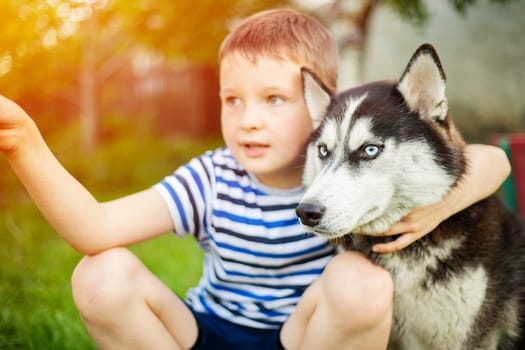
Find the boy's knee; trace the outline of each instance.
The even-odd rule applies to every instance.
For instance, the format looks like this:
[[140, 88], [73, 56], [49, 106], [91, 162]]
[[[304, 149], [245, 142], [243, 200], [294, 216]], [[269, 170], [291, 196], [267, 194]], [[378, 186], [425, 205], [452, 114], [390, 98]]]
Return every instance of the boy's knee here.
[[76, 305], [83, 317], [88, 318], [93, 315], [97, 315], [100, 311], [111, 312], [111, 308], [119, 304], [126, 303], [129, 294], [133, 271], [133, 262], [135, 258], [131, 252], [123, 248], [114, 248], [93, 256], [87, 256], [82, 259], [76, 267], [72, 276], [72, 285], [73, 297]]
[[381, 322], [386, 318], [391, 317], [393, 302], [393, 282], [389, 272], [372, 262], [361, 254], [354, 252], [344, 252], [336, 256], [327, 266], [323, 276], [323, 294], [337, 317], [344, 319], [357, 319], [365, 326]]

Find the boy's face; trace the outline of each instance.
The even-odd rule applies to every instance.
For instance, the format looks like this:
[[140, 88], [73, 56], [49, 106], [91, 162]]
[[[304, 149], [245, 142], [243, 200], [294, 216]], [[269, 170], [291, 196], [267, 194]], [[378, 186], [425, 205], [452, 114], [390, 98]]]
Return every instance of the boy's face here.
[[255, 63], [238, 53], [231, 53], [222, 59], [220, 72], [221, 122], [224, 140], [236, 159], [245, 169], [253, 174], [264, 184], [277, 188], [291, 188], [300, 185], [304, 162], [305, 143], [312, 130], [312, 123], [307, 111], [303, 95], [299, 64], [266, 56], [258, 57]]

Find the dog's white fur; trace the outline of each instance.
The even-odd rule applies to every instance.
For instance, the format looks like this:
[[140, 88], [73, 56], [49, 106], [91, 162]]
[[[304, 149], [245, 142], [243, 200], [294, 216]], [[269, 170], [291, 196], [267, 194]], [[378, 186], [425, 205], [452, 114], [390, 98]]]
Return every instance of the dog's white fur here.
[[[407, 266], [406, 262], [400, 261], [395, 256], [391, 257], [385, 267], [391, 271], [396, 271], [395, 278], [395, 286], [394, 307], [396, 314], [394, 325], [395, 330], [390, 341], [390, 349], [459, 349], [463, 349], [474, 320], [484, 298], [487, 280], [485, 271], [482, 267], [470, 268], [461, 276], [457, 276], [447, 284], [426, 288], [425, 283], [428, 266], [436, 266], [438, 256], [447, 256], [451, 250], [461, 243], [457, 241], [448, 241], [445, 247], [437, 249], [422, 262], [414, 262], [412, 266]], [[425, 302], [432, 299], [432, 303]], [[491, 348], [496, 346], [495, 342]]]

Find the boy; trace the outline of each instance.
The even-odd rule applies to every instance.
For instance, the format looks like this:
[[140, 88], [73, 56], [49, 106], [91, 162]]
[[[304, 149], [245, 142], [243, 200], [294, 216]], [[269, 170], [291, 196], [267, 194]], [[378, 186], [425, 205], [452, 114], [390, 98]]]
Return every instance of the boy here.
[[[301, 178], [306, 140], [312, 129], [303, 98], [299, 67], [309, 66], [330, 86], [335, 89], [337, 66], [336, 47], [328, 32], [318, 21], [286, 9], [263, 11], [246, 19], [224, 40], [220, 52], [220, 85], [222, 133], [227, 147], [197, 157], [151, 189], [105, 203], [98, 203], [83, 186], [73, 179], [50, 152], [32, 120], [14, 102], [0, 98], [0, 148], [42, 212], [60, 235], [75, 249], [87, 255], [77, 266], [72, 279], [74, 299], [89, 332], [100, 349], [373, 349], [385, 349], [389, 335], [392, 307], [392, 282], [388, 273], [357, 253], [347, 252], [334, 256], [334, 251], [322, 238], [304, 233], [295, 216], [294, 209], [302, 193]], [[392, 226], [386, 234], [402, 234], [398, 240], [375, 249], [382, 252], [398, 250], [430, 231], [447, 217], [494, 192], [510, 171], [505, 155], [494, 146], [468, 146], [471, 173], [440, 204], [416, 210], [401, 222]], [[171, 230], [179, 235], [194, 234], [206, 254], [203, 277], [197, 287], [190, 290], [186, 302], [180, 299], [123, 246], [153, 238]]]

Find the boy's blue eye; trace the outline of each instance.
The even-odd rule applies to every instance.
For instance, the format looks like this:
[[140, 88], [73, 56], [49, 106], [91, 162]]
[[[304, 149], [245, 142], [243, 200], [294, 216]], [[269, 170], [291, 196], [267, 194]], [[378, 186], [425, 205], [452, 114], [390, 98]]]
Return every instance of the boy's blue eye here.
[[268, 101], [269, 103], [274, 105], [283, 103], [284, 101], [284, 100], [281, 96], [273, 95], [271, 96], [269, 96]]
[[225, 100], [226, 104], [233, 106], [236, 106], [240, 104], [240, 99], [236, 97], [227, 97]]

